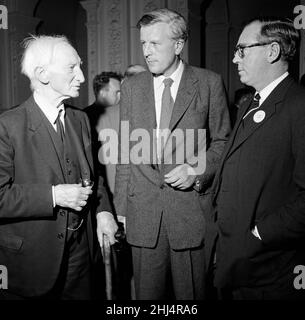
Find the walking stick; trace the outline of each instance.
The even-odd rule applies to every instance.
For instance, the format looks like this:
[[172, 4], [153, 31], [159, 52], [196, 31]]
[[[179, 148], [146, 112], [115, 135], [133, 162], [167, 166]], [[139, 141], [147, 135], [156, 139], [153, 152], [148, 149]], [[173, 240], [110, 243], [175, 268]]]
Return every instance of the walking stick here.
[[[103, 247], [102, 252], [104, 260], [105, 273], [106, 291], [106, 296], [107, 300], [111, 300], [116, 299], [116, 291], [114, 295], [113, 293], [112, 274], [112, 261], [114, 265], [114, 272], [118, 271], [117, 270], [117, 261], [116, 252], [120, 250], [121, 250], [123, 244], [122, 242], [125, 238], [125, 236], [124, 227], [122, 223], [118, 222], [118, 229], [115, 235], [115, 237], [117, 241], [115, 245], [113, 247], [114, 251], [112, 256], [112, 249], [107, 235], [103, 235]], [[112, 260], [113, 257], [113, 262]]]
[[106, 296], [107, 300], [112, 300], [112, 279], [111, 260], [111, 248], [109, 240], [107, 236], [105, 234], [103, 237], [103, 252], [105, 271], [106, 293]]

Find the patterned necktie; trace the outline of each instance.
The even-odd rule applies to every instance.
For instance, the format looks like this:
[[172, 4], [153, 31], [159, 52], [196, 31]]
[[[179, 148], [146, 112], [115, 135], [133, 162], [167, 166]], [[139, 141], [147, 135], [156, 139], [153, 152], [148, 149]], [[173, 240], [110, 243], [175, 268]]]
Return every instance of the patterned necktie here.
[[[165, 129], [169, 129], [170, 119], [171, 121], [172, 112], [174, 104], [174, 101], [171, 95], [171, 93], [170, 88], [174, 81], [170, 78], [165, 78], [163, 81], [164, 85], [164, 89], [162, 95], [161, 107], [161, 111], [159, 127], [160, 130]], [[163, 150], [166, 143], [167, 137], [167, 135], [165, 135], [160, 132], [159, 133], [157, 143], [157, 149], [158, 159], [162, 159]]]
[[57, 117], [55, 122], [56, 126], [57, 132], [62, 142], [64, 141], [64, 129], [62, 121], [60, 120], [61, 114], [63, 111], [64, 110], [60, 109]]

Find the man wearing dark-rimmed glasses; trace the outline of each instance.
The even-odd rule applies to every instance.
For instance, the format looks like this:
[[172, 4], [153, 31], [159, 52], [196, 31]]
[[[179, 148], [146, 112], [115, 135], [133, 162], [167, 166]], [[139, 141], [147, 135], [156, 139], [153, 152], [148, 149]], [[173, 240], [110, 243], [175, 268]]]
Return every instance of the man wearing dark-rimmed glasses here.
[[[262, 19], [258, 18], [246, 25], [239, 38], [234, 55], [233, 61], [237, 66], [241, 82], [256, 89], [254, 97], [245, 102], [242, 106], [215, 179], [213, 202], [216, 214], [217, 226], [214, 233], [209, 230], [207, 238], [209, 241], [218, 234], [216, 249], [216, 268], [214, 282], [222, 299], [293, 299], [304, 298], [304, 290], [296, 290], [294, 286], [295, 278], [294, 270], [297, 265], [304, 265], [305, 261], [304, 239], [305, 229], [305, 91], [295, 83], [288, 73], [289, 64], [296, 51], [299, 36], [292, 23], [279, 19]], [[212, 247], [207, 242], [206, 247]]]
[[234, 56], [237, 53], [240, 58], [243, 59], [245, 56], [245, 49], [250, 48], [262, 46], [263, 46], [273, 43], [268, 41], [269, 42], [259, 42], [247, 45], [239, 44], [235, 47], [234, 52]]

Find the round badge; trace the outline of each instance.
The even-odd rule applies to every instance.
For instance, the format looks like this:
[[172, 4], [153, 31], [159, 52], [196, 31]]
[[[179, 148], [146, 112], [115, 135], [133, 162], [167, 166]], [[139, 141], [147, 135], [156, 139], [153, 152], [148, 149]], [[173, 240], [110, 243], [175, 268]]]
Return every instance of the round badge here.
[[263, 121], [266, 115], [266, 113], [264, 111], [260, 110], [261, 111], [257, 111], [254, 115], [253, 118], [254, 122], [259, 123]]

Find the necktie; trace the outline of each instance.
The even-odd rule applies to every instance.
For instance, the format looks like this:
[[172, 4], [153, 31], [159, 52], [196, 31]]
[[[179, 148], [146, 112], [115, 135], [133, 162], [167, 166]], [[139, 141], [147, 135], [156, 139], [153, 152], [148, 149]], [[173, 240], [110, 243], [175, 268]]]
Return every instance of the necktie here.
[[63, 111], [64, 110], [60, 109], [57, 117], [55, 122], [56, 126], [57, 132], [62, 142], [64, 141], [64, 129], [62, 121], [60, 119], [61, 114]]
[[248, 115], [249, 114], [253, 111], [259, 108], [259, 101], [261, 98], [258, 92], [257, 94], [256, 92], [255, 96], [254, 96], [252, 101], [247, 112], [244, 116], [243, 119], [245, 119]]
[[[165, 78], [163, 81], [164, 85], [164, 89], [162, 94], [161, 107], [161, 111], [159, 127], [160, 130], [165, 129], [169, 129], [169, 126], [171, 118], [173, 108], [174, 104], [173, 97], [172, 99], [170, 88], [173, 82], [174, 81], [170, 78]], [[167, 139], [167, 135], [163, 135], [160, 131], [159, 134], [157, 142], [157, 149], [158, 159], [161, 159], [162, 157], [163, 150]]]

